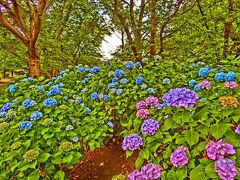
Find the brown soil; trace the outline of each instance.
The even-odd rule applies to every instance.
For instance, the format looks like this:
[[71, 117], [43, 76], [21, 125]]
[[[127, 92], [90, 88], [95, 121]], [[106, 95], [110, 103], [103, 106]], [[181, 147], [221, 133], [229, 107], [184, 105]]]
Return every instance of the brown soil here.
[[134, 152], [132, 156], [127, 159], [125, 157], [125, 151], [122, 150], [120, 142], [111, 142], [105, 146], [96, 150], [87, 152], [84, 159], [78, 164], [73, 168], [69, 174], [70, 179], [73, 180], [111, 180], [112, 176], [120, 174], [125, 174], [134, 170], [135, 168], [135, 161], [138, 155], [138, 152]]

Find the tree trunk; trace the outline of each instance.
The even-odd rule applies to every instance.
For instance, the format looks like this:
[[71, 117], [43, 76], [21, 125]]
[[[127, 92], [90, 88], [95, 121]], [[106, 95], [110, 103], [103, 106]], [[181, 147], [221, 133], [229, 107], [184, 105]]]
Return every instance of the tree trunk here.
[[150, 30], [151, 28], [150, 41], [150, 54], [151, 56], [155, 56], [156, 54], [156, 40], [157, 24], [157, 17], [156, 12], [157, 2], [156, 0], [152, 0], [151, 3], [151, 25]]
[[29, 71], [29, 75], [34, 78], [38, 78], [39, 77], [41, 72], [40, 67], [40, 59], [36, 48], [29, 48], [28, 51], [28, 63]]

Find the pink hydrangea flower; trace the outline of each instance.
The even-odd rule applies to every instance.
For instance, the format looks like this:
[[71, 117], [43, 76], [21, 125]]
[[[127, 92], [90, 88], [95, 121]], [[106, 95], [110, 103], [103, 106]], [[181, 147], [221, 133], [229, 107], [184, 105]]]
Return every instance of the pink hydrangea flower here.
[[234, 81], [229, 81], [231, 82], [226, 82], [224, 83], [224, 87], [231, 89], [233, 89], [237, 87], [239, 85]]

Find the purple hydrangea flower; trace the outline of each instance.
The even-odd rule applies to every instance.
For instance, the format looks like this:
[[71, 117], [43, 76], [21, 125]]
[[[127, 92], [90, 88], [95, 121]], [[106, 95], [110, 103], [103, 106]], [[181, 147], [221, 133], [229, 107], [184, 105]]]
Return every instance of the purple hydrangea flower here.
[[107, 125], [111, 128], [115, 127], [114, 126], [112, 122], [108, 122]]
[[127, 180], [145, 180], [146, 178], [146, 177], [141, 171], [135, 170], [129, 174], [127, 178]]
[[73, 140], [74, 142], [78, 142], [79, 140], [79, 138], [78, 137], [74, 137]]
[[187, 164], [188, 162], [188, 158], [186, 153], [187, 149], [186, 147], [182, 146], [178, 147], [175, 151], [173, 151], [170, 157], [170, 161], [171, 161], [174, 167], [183, 166]]
[[139, 109], [136, 114], [137, 117], [141, 119], [146, 119], [149, 115], [150, 114], [148, 110], [149, 109]]
[[237, 176], [238, 172], [235, 165], [234, 166], [234, 162], [231, 160], [226, 158], [224, 159], [220, 159], [215, 162], [215, 170], [220, 178], [223, 180], [234, 180], [235, 176]]
[[172, 89], [165, 94], [162, 99], [163, 99], [164, 102], [169, 106], [177, 108], [179, 107], [188, 108], [192, 108], [196, 103], [198, 98], [198, 94], [195, 92], [187, 88], [174, 88], [176, 89]]
[[235, 131], [237, 134], [240, 134], [240, 123], [239, 123]]
[[206, 80], [203, 81], [198, 84], [201, 89], [205, 89], [209, 90], [211, 86], [210, 82]]
[[122, 146], [123, 150], [128, 150], [132, 151], [136, 150], [139, 146], [143, 145], [143, 142], [141, 138], [138, 134], [131, 134], [125, 137], [124, 138], [123, 143], [122, 141]]
[[211, 159], [214, 160], [223, 159], [225, 154], [235, 154], [235, 151], [232, 145], [227, 143], [225, 143], [221, 140], [220, 140], [217, 142], [211, 141], [207, 144], [205, 148], [207, 152], [207, 156]]
[[158, 165], [152, 163], [148, 163], [150, 164], [147, 164], [141, 168], [141, 172], [146, 176], [146, 179], [156, 179], [160, 178], [161, 174], [161, 171]]
[[157, 103], [155, 106], [155, 108], [160, 110], [161, 109], [164, 107], [164, 104]]
[[148, 105], [149, 106], [158, 104], [158, 98], [153, 96], [149, 96], [151, 97], [146, 98], [146, 105]]
[[136, 105], [136, 107], [138, 110], [141, 109], [145, 109], [147, 106], [145, 101], [139, 101]]
[[147, 119], [146, 121], [145, 119], [141, 127], [142, 134], [154, 135], [159, 128], [159, 123], [155, 120], [151, 119]]

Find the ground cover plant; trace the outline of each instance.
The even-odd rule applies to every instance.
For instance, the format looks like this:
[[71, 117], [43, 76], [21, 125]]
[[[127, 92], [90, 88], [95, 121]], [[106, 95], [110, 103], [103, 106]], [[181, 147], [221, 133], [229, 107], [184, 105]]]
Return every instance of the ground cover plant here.
[[11, 84], [1, 95], [0, 144], [0, 178], [5, 179], [22, 179], [26, 177], [30, 179], [63, 179], [68, 177], [63, 170], [70, 169], [83, 158], [84, 150], [89, 149], [93, 150], [102, 146], [114, 137], [120, 139], [127, 158], [132, 155], [133, 151], [139, 150], [139, 155], [135, 163], [136, 171], [121, 175], [122, 179], [204, 179], [239, 179], [238, 173], [240, 166], [239, 156], [240, 152], [240, 112], [238, 99], [240, 94], [238, 85], [239, 79], [239, 64], [237, 59], [227, 60], [222, 61], [217, 64], [208, 64], [201, 62], [193, 63], [179, 63], [172, 61], [159, 61], [159, 56], [146, 62], [126, 62], [122, 63], [106, 62], [99, 66], [74, 66], [60, 72], [59, 76], [49, 79], [42, 77], [38, 79], [27, 78], [18, 80], [15, 84]]

